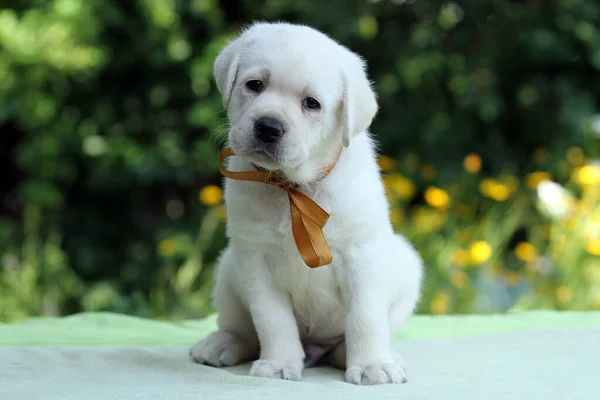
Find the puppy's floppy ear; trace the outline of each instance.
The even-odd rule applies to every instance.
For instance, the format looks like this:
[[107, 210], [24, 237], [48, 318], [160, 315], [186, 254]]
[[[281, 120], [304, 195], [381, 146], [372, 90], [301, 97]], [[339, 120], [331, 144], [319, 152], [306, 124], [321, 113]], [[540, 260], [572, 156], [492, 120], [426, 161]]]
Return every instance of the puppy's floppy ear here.
[[213, 73], [217, 87], [223, 98], [223, 106], [227, 107], [231, 98], [232, 93], [238, 70], [241, 56], [245, 46], [244, 45], [245, 41], [242, 36], [230, 42], [218, 55], [215, 60], [213, 67]]
[[352, 138], [369, 127], [378, 110], [376, 95], [368, 79], [364, 62], [357, 54], [351, 53], [345, 60], [342, 72], [342, 79], [343, 91], [341, 103], [341, 116], [342, 136], [343, 146], [348, 147]]

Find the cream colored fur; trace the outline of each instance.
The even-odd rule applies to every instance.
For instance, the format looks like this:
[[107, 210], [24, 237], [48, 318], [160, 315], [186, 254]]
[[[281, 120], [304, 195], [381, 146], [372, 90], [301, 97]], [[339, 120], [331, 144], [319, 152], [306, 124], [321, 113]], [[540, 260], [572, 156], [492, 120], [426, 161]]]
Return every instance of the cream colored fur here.
[[[374, 144], [367, 130], [377, 111], [376, 97], [367, 78], [362, 58], [310, 27], [280, 23], [256, 23], [247, 29], [221, 52], [215, 62], [215, 79], [227, 107], [230, 126], [228, 143], [239, 156], [231, 159], [227, 168], [236, 171], [253, 170], [252, 163], [283, 173], [287, 178], [302, 185], [305, 192], [332, 216], [323, 230], [333, 254], [333, 264], [315, 269], [308, 268], [300, 257], [292, 236], [289, 205], [286, 193], [279, 188], [260, 183], [225, 180], [225, 198], [228, 212], [227, 231], [230, 241], [219, 262], [214, 293], [219, 329], [193, 346], [190, 353], [195, 362], [216, 366], [227, 366], [255, 360], [249, 373], [253, 376], [300, 380], [308, 344], [337, 343], [327, 359], [334, 365], [346, 369], [346, 381], [358, 384], [400, 383], [406, 381], [406, 371], [400, 356], [392, 350], [391, 337], [412, 314], [419, 298], [423, 271], [421, 258], [404, 238], [394, 233], [389, 218], [389, 209], [376, 160]], [[254, 121], [264, 115], [283, 121], [287, 132], [276, 146], [264, 149], [253, 131]], [[333, 172], [318, 182], [319, 171], [328, 166], [342, 145], [344, 149]], [[306, 96], [312, 96], [322, 105], [320, 110], [307, 110], [301, 103]], [[244, 85], [251, 79], [262, 80], [264, 87], [262, 93], [253, 93]]]

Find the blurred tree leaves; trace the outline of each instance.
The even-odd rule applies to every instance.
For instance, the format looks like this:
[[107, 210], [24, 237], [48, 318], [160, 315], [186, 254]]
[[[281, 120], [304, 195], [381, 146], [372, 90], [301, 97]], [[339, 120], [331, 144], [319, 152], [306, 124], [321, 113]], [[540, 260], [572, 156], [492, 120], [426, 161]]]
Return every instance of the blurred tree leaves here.
[[[184, 259], [161, 257], [156, 247], [161, 240], [183, 232], [186, 242], [195, 242], [199, 221], [207, 215], [207, 209], [198, 202], [198, 190], [209, 184], [220, 184], [216, 171], [217, 147], [227, 129], [221, 99], [212, 80], [212, 61], [227, 40], [251, 20], [284, 20], [308, 24], [324, 31], [364, 56], [379, 94], [381, 110], [372, 128], [382, 145], [382, 152], [400, 160], [407, 154], [418, 154], [422, 163], [440, 166], [439, 183], [451, 182], [462, 167], [462, 158], [471, 151], [481, 155], [485, 172], [526, 171], [534, 148], [546, 148], [558, 154], [571, 144], [583, 144], [585, 123], [597, 113], [600, 88], [600, 3], [594, 0], [462, 1], [435, 2], [419, 0], [336, 0], [328, 1], [262, 0], [134, 0], [4, 0], [0, 9], [0, 141], [1, 167], [0, 252], [24, 268], [33, 256], [38, 273], [27, 290], [10, 286], [24, 299], [36, 290], [56, 294], [57, 276], [43, 266], [63, 262], [62, 273], [95, 290], [85, 298], [76, 290], [52, 298], [60, 312], [74, 312], [94, 303], [106, 308], [121, 295], [118, 310], [149, 313], [143, 299], [177, 295], [164, 288]], [[225, 240], [219, 228], [205, 250], [203, 265], [211, 266]], [[192, 293], [211, 277], [195, 270], [197, 284], [185, 289]], [[24, 221], [29, 213], [37, 214], [36, 229], [26, 230]], [[38, 243], [25, 254], [22, 243]], [[177, 204], [178, 212], [169, 214], [167, 204]], [[41, 243], [51, 243], [52, 252], [45, 251]], [[164, 313], [168, 302], [161, 300]], [[196, 307], [202, 299], [191, 301]]]

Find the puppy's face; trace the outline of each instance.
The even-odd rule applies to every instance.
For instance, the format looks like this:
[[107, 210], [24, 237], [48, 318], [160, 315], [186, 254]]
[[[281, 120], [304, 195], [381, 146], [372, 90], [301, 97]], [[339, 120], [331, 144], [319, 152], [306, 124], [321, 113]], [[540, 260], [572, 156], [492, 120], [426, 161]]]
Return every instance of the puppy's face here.
[[[258, 24], [251, 27], [221, 53], [215, 63], [215, 76], [228, 108], [228, 117], [230, 125], [229, 144], [238, 155], [269, 170], [288, 170], [300, 168], [309, 163], [315, 164], [332, 152], [349, 143], [350, 137], [369, 125], [377, 109], [376, 102], [359, 58], [324, 35], [310, 28], [286, 24]], [[363, 100], [349, 97], [363, 95]]]
[[337, 103], [341, 96], [342, 86], [338, 68], [319, 63], [313, 56], [312, 52], [297, 52], [287, 44], [278, 51], [272, 51], [273, 44], [257, 41], [244, 54], [239, 66], [229, 105], [229, 120], [231, 127], [229, 135], [230, 146], [238, 153], [268, 168], [294, 168], [307, 161], [312, 150], [330, 138], [336, 130]]

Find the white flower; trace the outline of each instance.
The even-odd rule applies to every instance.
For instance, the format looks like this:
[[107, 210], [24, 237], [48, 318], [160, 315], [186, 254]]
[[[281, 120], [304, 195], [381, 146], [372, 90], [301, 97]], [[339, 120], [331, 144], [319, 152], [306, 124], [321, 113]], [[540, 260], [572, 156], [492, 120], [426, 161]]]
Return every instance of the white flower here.
[[575, 199], [571, 192], [570, 192], [557, 183], [547, 180], [540, 182], [537, 188], [538, 201], [537, 202], [539, 209], [544, 213], [553, 218], [559, 219], [563, 218], [572, 213]]

